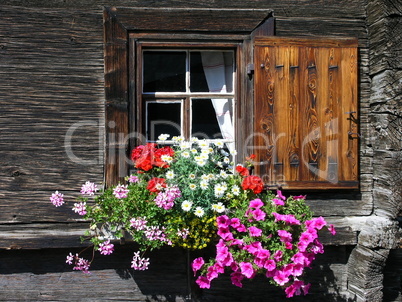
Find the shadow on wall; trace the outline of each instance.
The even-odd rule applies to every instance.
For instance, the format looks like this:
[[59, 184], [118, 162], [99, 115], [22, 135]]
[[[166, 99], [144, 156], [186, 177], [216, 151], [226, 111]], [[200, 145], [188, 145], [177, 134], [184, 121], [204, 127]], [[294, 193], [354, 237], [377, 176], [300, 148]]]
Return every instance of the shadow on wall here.
[[[266, 278], [257, 278], [243, 283], [243, 288], [239, 288], [232, 285], [228, 276], [214, 280], [210, 290], [199, 290], [193, 281], [191, 272], [188, 276], [187, 253], [181, 249], [167, 248], [150, 253], [151, 261], [150, 269], [146, 271], [135, 271], [129, 268], [133, 252], [137, 248], [132, 244], [127, 244], [123, 246], [116, 245], [116, 252], [110, 256], [102, 256], [97, 253], [95, 260], [92, 265], [90, 274], [74, 271], [65, 262], [65, 258], [70, 250], [50, 249], [46, 250], [0, 251], [0, 300], [8, 300], [12, 295], [15, 301], [22, 300], [26, 301], [49, 300], [94, 300], [98, 301], [113, 300], [148, 301], [244, 301], [250, 302], [267, 301], [310, 301], [339, 301], [346, 302], [353, 301], [343, 297], [343, 291], [346, 285], [346, 264], [352, 248], [346, 247], [326, 247], [325, 255], [319, 255], [312, 270], [308, 270], [306, 281], [311, 282], [312, 286], [309, 295], [304, 297], [296, 297], [290, 300], [286, 298], [282, 289], [269, 284]], [[198, 251], [191, 254], [192, 258], [211, 253], [211, 251]], [[92, 252], [88, 250], [81, 255], [87, 259], [92, 256]], [[71, 250], [72, 254], [82, 250]], [[191, 290], [191, 299], [189, 294]]]

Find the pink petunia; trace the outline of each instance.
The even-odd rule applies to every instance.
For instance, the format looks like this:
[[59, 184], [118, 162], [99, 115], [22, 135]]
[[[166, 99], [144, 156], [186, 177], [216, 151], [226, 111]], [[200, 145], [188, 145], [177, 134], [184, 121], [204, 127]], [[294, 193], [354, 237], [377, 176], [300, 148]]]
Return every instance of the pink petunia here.
[[268, 272], [271, 272], [275, 270], [276, 268], [276, 264], [275, 260], [271, 259], [270, 259], [266, 261], [264, 265], [264, 268], [267, 269]]
[[250, 200], [249, 208], [259, 209], [260, 208], [264, 205], [262, 201], [260, 200], [262, 199], [255, 199], [251, 201]]
[[315, 228], [319, 230], [327, 224], [324, 218], [320, 216], [321, 217], [311, 219], [306, 221], [305, 224], [307, 228]]
[[272, 199], [272, 204], [278, 206], [284, 206], [285, 204], [283, 200], [277, 198], [273, 198], [275, 199]]
[[260, 237], [262, 234], [262, 230], [254, 226], [252, 226], [248, 228], [250, 235], [250, 236], [255, 237]]
[[232, 284], [238, 287], [242, 288], [243, 286], [242, 282], [240, 282], [244, 279], [244, 275], [239, 272], [234, 272], [229, 276], [231, 276], [231, 280]]
[[286, 277], [286, 272], [285, 274], [282, 270], [277, 270], [273, 278], [275, 282], [282, 286], [289, 282], [289, 279], [287, 275]]
[[261, 221], [265, 220], [266, 214], [265, 212], [260, 209], [255, 209], [257, 210], [252, 211], [253, 218], [257, 221]]
[[248, 262], [242, 262], [239, 264], [242, 275], [243, 275], [248, 278], [252, 278], [253, 277], [255, 272], [254, 271], [252, 264]]
[[226, 227], [230, 226], [231, 220], [227, 215], [222, 215], [218, 217], [217, 218], [217, 225], [219, 228], [222, 227]]
[[328, 228], [328, 229], [332, 235], [336, 235], [336, 231], [334, 225], [332, 224], [330, 224]]
[[278, 198], [284, 201], [285, 199], [286, 201], [286, 197], [282, 194], [281, 190], [277, 190], [277, 193], [276, 198]]
[[285, 243], [288, 242], [292, 242], [292, 234], [284, 230], [278, 230], [278, 234], [280, 238], [280, 241]]
[[234, 239], [234, 237], [232, 233], [230, 231], [228, 227], [219, 227], [217, 233], [221, 238], [227, 241]]
[[204, 264], [205, 263], [203, 258], [201, 257], [197, 257], [199, 258], [194, 259], [192, 263], [192, 269], [194, 273], [194, 277], [195, 276], [197, 271], [201, 269]]
[[210, 280], [208, 280], [208, 278], [204, 276], [199, 276], [197, 280], [196, 279], [196, 283], [200, 286], [198, 287], [203, 288], [209, 289], [210, 287]]

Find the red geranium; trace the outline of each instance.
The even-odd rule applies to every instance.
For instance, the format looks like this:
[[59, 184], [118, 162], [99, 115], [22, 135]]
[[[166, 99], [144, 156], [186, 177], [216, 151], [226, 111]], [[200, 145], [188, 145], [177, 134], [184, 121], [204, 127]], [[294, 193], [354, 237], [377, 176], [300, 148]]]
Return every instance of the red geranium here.
[[264, 186], [263, 182], [260, 177], [256, 176], [248, 176], [243, 180], [242, 185], [242, 189], [245, 190], [249, 189], [253, 191], [253, 192], [257, 194], [262, 192]]
[[162, 160], [162, 156], [168, 156], [173, 157], [174, 153], [174, 151], [171, 147], [167, 146], [166, 147], [160, 148], [155, 151], [154, 162], [153, 164], [158, 167], [163, 168], [167, 168], [169, 167], [168, 163]]
[[236, 167], [236, 171], [242, 176], [249, 176], [249, 172], [247, 168], [241, 165], [237, 165]]
[[164, 178], [159, 178], [155, 177], [148, 181], [147, 189], [151, 192], [159, 193], [162, 189], [166, 187], [167, 185]]

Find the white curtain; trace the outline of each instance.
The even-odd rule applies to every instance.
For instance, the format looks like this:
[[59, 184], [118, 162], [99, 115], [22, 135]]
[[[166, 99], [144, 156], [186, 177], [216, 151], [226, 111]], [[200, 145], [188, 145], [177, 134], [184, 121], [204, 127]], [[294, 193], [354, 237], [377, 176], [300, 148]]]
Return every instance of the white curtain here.
[[[208, 86], [209, 92], [219, 92], [224, 93], [233, 91], [233, 54], [228, 52], [209, 51], [211, 52], [201, 52], [202, 63]], [[234, 150], [234, 129], [232, 117], [233, 117], [233, 99], [211, 99], [216, 115], [217, 119], [223, 138], [232, 142], [226, 144], [229, 150], [230, 151]]]

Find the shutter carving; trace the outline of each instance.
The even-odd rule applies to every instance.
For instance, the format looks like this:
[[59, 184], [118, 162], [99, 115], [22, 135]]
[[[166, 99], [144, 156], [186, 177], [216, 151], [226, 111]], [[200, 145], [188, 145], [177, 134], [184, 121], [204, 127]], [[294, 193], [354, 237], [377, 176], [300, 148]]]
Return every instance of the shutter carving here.
[[292, 189], [305, 189], [358, 188], [358, 163], [357, 66], [357, 41], [353, 39], [300, 39], [269, 37], [265, 38], [256, 38], [254, 53], [255, 74], [254, 105], [254, 146], [256, 157], [256, 173], [260, 175], [268, 186]]

